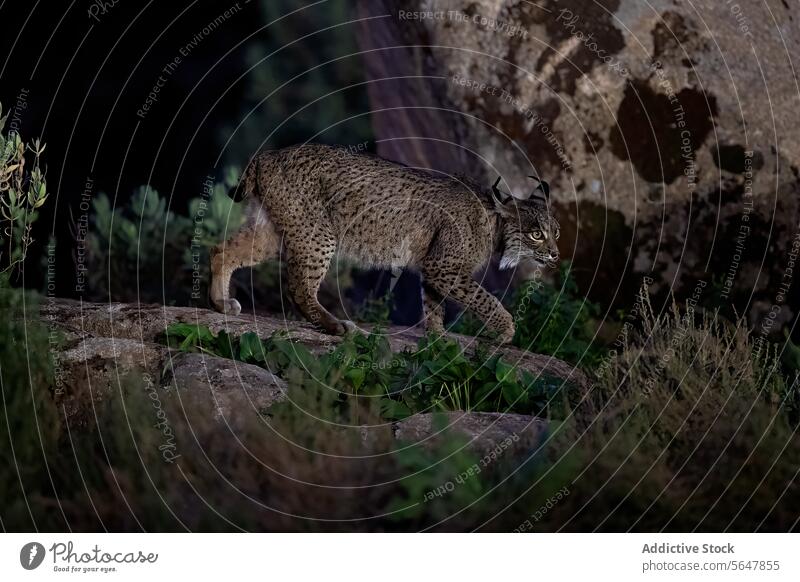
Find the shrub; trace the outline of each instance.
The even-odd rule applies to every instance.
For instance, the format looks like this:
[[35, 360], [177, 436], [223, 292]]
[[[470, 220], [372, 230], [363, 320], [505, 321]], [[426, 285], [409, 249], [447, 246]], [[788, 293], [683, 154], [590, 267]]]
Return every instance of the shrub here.
[[710, 313], [701, 315], [676, 309], [656, 316], [644, 292], [641, 330], [627, 338], [617, 356], [605, 358], [596, 372], [594, 385], [582, 394], [581, 402], [562, 422], [552, 423], [550, 432], [532, 456], [510, 463], [492, 475], [482, 475], [466, 517], [462, 503], [444, 496], [424, 505], [424, 514], [413, 508], [406, 510], [412, 529], [448, 529], [459, 527], [506, 531], [790, 531], [798, 528], [798, 515], [790, 500], [799, 495], [796, 476], [800, 470], [800, 439], [788, 413], [789, 402], [797, 398], [798, 384], [781, 377], [777, 351], [749, 334], [743, 322], [731, 323]]
[[394, 299], [391, 292], [389, 292], [379, 297], [368, 297], [357, 310], [356, 319], [361, 322], [374, 324], [382, 326], [388, 326], [391, 322], [391, 312]]
[[516, 329], [513, 344], [523, 349], [556, 357], [574, 364], [580, 363], [584, 368], [590, 368], [598, 362], [600, 350], [593, 342], [594, 327], [593, 322], [599, 311], [598, 307], [584, 298], [579, 297], [577, 285], [571, 275], [571, 263], [565, 260], [560, 266], [559, 274], [555, 286], [536, 280], [530, 281], [522, 285], [513, 296], [513, 300], [510, 309], [515, 321]]
[[[578, 288], [571, 274], [571, 264], [565, 260], [561, 265], [555, 283], [540, 279], [531, 280], [524, 283], [506, 300], [506, 307], [513, 316], [516, 328], [512, 344], [522, 349], [559, 358], [590, 370], [599, 361], [601, 350], [594, 337], [597, 326], [596, 318], [600, 311], [597, 305], [579, 296]], [[472, 336], [487, 333], [486, 325], [469, 311], [463, 311], [449, 327], [452, 332]]]
[[52, 497], [51, 477], [48, 462], [55, 458], [56, 447], [60, 434], [60, 425], [52, 394], [53, 378], [49, 335], [46, 328], [36, 317], [36, 296], [14, 289], [0, 288], [0, 395], [3, 409], [0, 416], [0, 497], [3, 501], [0, 511], [0, 521], [5, 529], [48, 529], [48, 513], [55, 513], [56, 502], [47, 508], [38, 502], [41, 495]]
[[[0, 276], [7, 282], [14, 269], [24, 261], [29, 247], [32, 242], [31, 229], [38, 217], [37, 209], [43, 205], [47, 198], [47, 190], [45, 178], [40, 166], [41, 157], [46, 146], [36, 139], [31, 143], [25, 143], [17, 132], [7, 134], [3, 132], [7, 118], [3, 116], [0, 104]], [[30, 170], [26, 170], [26, 165], [30, 165]]]
[[[252, 333], [234, 337], [195, 326], [172, 329], [168, 339], [175, 348], [197, 349], [260, 364], [280, 373], [289, 383], [288, 401], [244, 420], [234, 439], [203, 410], [159, 390], [176, 446], [175, 462], [166, 461], [159, 449], [165, 439], [155, 420], [154, 403], [136, 374], [122, 379], [119, 394], [97, 406], [98, 421], [89, 432], [60, 432], [51, 398], [52, 377], [47, 360], [26, 358], [27, 353], [47, 353], [46, 329], [20, 315], [21, 295], [0, 295], [9, 317], [2, 318], [0, 361], [4, 414], [0, 416], [0, 452], [7, 470], [0, 476], [1, 516], [5, 529], [205, 531], [368, 530], [496, 530], [719, 531], [790, 530], [797, 527], [797, 511], [790, 500], [797, 496], [800, 442], [784, 406], [798, 391], [780, 376], [774, 348], [763, 347], [740, 325], [676, 310], [656, 316], [646, 303], [641, 331], [628, 338], [623, 350], [599, 368], [594, 386], [577, 395], [581, 403], [553, 422], [539, 447], [524, 456], [503, 456], [490, 470], [469, 474], [476, 461], [457, 438], [431, 448], [394, 441], [386, 416], [385, 400], [415, 404], [392, 394], [397, 377], [427, 407], [433, 402], [414, 381], [430, 376], [449, 381], [476, 375], [484, 354], [467, 355], [449, 343], [425, 338], [416, 350], [394, 354], [381, 334], [349, 336], [333, 351], [319, 356], [279, 335], [263, 341]], [[493, 370], [509, 380], [505, 363], [499, 359]], [[450, 482], [446, 494], [429, 496]], [[397, 360], [408, 364], [398, 369], [387, 365]]]
[[711, 313], [680, 312], [675, 306], [667, 313], [655, 314], [644, 291], [642, 330], [626, 341], [622, 350], [599, 367], [593, 389], [585, 394], [582, 405], [554, 432], [547, 446], [547, 466], [526, 489], [550, 483], [550, 488], [567, 483], [570, 492], [535, 529], [673, 531], [753, 531], [760, 529], [787, 531], [797, 527], [797, 513], [786, 500], [797, 495], [796, 475], [800, 468], [800, 440], [787, 412], [787, 404], [797, 397], [797, 383], [789, 385], [781, 375], [776, 350], [763, 345], [749, 334], [743, 321], [731, 323]]
[[[108, 531], [358, 531], [400, 527], [387, 517], [391, 503], [406, 494], [400, 483], [409, 476], [410, 455], [420, 468], [413, 476], [432, 466], [442, 475], [458, 471], [464, 462], [443, 460], [441, 452], [397, 443], [373, 406], [339, 399], [338, 394], [316, 383], [291, 381], [289, 395], [293, 405], [271, 408], [268, 424], [256, 415], [241, 418], [234, 441], [200, 403], [181, 401], [168, 391], [141, 389], [154, 379], [132, 374], [121, 377], [117, 394], [96, 404], [97, 421], [86, 431], [74, 428], [63, 433], [50, 391], [51, 372], [46, 360], [25, 357], [29, 348], [47, 354], [47, 337], [42, 324], [10, 316], [1, 320], [3, 339], [17, 339], [0, 343], [0, 371], [4, 414], [0, 415], [0, 452], [4, 469], [0, 475], [0, 519], [6, 531]], [[168, 426], [174, 453], [167, 459], [162, 453], [165, 439], [164, 426]], [[3, 314], [20, 305], [0, 291]], [[279, 343], [273, 357], [281, 363], [280, 349], [289, 347]], [[369, 426], [370, 439], [364, 439], [362, 425]]]
[[127, 301], [164, 301], [168, 303], [187, 303], [200, 297], [205, 301], [207, 294], [209, 249], [237, 230], [242, 222], [242, 208], [227, 197], [227, 190], [237, 182], [236, 171], [229, 171], [224, 180], [209, 187], [207, 196], [193, 198], [188, 202], [188, 215], [177, 214], [167, 209], [167, 201], [155, 190], [147, 186], [140, 187], [123, 207], [114, 207], [106, 194], [102, 192], [94, 198], [92, 220], [93, 228], [87, 237], [89, 256], [89, 288], [96, 299]]

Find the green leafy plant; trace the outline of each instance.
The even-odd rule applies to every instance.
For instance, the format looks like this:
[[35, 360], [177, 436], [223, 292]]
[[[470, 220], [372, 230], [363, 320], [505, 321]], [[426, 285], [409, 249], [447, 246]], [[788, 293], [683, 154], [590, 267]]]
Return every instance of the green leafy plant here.
[[3, 500], [0, 516], [6, 527], [35, 529], [36, 519], [27, 506], [40, 490], [49, 492], [46, 459], [54, 453], [60, 434], [59, 416], [51, 392], [54, 387], [53, 365], [47, 327], [37, 318], [37, 297], [18, 289], [0, 288], [0, 401], [3, 407], [0, 416], [0, 496]]
[[409, 389], [404, 399], [412, 410], [463, 410], [481, 412], [515, 412], [527, 414], [564, 414], [561, 390], [566, 387], [562, 381], [548, 376], [536, 376], [525, 370], [520, 370], [497, 354], [489, 356], [480, 350], [471, 355], [467, 354], [456, 341], [439, 336], [428, 336], [422, 340], [416, 350], [407, 354], [411, 372], [408, 382]]
[[567, 260], [561, 263], [557, 285], [551, 285], [534, 280], [521, 286], [514, 295], [510, 310], [515, 319], [516, 331], [513, 343], [520, 348], [539, 353], [551, 355], [572, 363], [580, 362], [585, 367], [590, 368], [597, 363], [601, 356], [601, 350], [592, 341], [594, 329], [593, 321], [600, 310], [596, 305], [579, 296], [578, 287], [571, 275], [571, 265]]
[[[450, 434], [445, 442], [440, 443], [436, 451], [436, 458], [422, 445], [418, 443], [400, 448], [395, 454], [397, 463], [405, 474], [400, 483], [401, 492], [393, 498], [388, 508], [392, 520], [400, 522], [408, 521], [413, 524], [415, 520], [438, 521], [451, 517], [455, 510], [460, 510], [476, 502], [488, 488], [488, 480], [472, 474], [479, 465], [478, 456], [469, 448], [467, 440], [457, 434]], [[434, 417], [433, 423], [438, 432], [446, 429], [446, 419]], [[447, 462], [440, 462], [444, 458]]]
[[167, 328], [166, 342], [173, 347], [187, 351], [197, 350], [262, 366], [294, 383], [311, 387], [324, 386], [338, 392], [340, 405], [350, 398], [363, 402], [377, 399], [381, 415], [387, 419], [401, 419], [418, 412], [457, 410], [488, 412], [503, 412], [563, 416], [566, 412], [563, 390], [571, 387], [558, 379], [547, 376], [538, 376], [517, 368], [497, 355], [489, 356], [479, 351], [469, 356], [455, 340], [431, 336], [422, 339], [416, 349], [393, 353], [386, 337], [378, 330], [369, 335], [351, 334], [332, 350], [317, 357], [301, 344], [289, 341], [283, 334], [276, 334], [263, 342], [253, 331], [236, 338], [223, 333], [213, 334], [207, 327], [180, 323]]
[[[512, 294], [506, 306], [514, 319], [516, 330], [512, 344], [528, 351], [554, 356], [574, 364], [580, 363], [583, 368], [590, 369], [597, 364], [601, 356], [601, 347], [593, 339], [599, 307], [595, 304], [580, 296], [578, 288], [571, 274], [571, 263], [565, 260], [561, 265], [555, 283], [539, 279], [525, 282]], [[486, 325], [469, 311], [462, 311], [448, 329], [453, 332], [471, 336], [476, 336], [487, 333]]]
[[371, 297], [367, 298], [357, 311], [356, 318], [360, 322], [376, 324], [384, 326], [389, 326], [391, 311], [394, 298], [391, 292], [388, 292], [380, 297]]
[[[31, 230], [38, 217], [38, 210], [45, 202], [48, 196], [45, 177], [40, 164], [42, 155], [46, 147], [38, 138], [27, 144], [16, 132], [7, 134], [3, 132], [8, 117], [2, 115], [2, 108], [0, 104], [0, 271], [6, 281], [13, 270], [25, 260], [29, 246], [32, 242]], [[26, 165], [31, 166], [28, 171]]]
[[[227, 128], [224, 138], [225, 143], [234, 131], [237, 138], [226, 148], [236, 163], [251, 156], [253, 152], [265, 147], [279, 147], [309, 141], [365, 147], [373, 138], [369, 117], [364, 115], [368, 102], [367, 89], [363, 82], [363, 64], [357, 53], [358, 49], [352, 23], [354, 16], [353, 3], [346, 0], [331, 0], [320, 6], [307, 6], [299, 10], [295, 0], [260, 0], [262, 21], [270, 24], [268, 34], [260, 35], [247, 52], [248, 75], [244, 80], [247, 103], [242, 116], [245, 121], [240, 128]], [[269, 144], [265, 144], [265, 127], [271, 128]], [[309, 26], [312, 12], [315, 25]], [[304, 107], [298, 108], [296, 103], [305, 103]]]

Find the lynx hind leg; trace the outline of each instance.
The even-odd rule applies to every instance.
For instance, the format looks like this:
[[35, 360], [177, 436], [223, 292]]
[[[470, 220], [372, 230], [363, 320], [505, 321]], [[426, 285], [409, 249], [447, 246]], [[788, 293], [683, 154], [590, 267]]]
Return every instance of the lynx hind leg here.
[[503, 306], [500, 301], [484, 289], [465, 272], [459, 273], [457, 269], [448, 268], [441, 270], [429, 266], [424, 271], [424, 275], [428, 284], [441, 294], [450, 297], [472, 311], [482, 319], [490, 329], [497, 334], [497, 341], [502, 344], [510, 343], [514, 337], [515, 329], [513, 318]]
[[426, 331], [435, 334], [442, 334], [445, 332], [444, 323], [444, 297], [425, 281], [423, 281], [422, 290], [424, 325]]
[[279, 255], [280, 247], [280, 236], [272, 223], [261, 208], [251, 204], [250, 218], [245, 226], [228, 240], [213, 248], [211, 252], [211, 275], [212, 279], [210, 293], [213, 306], [219, 311], [226, 314], [237, 315], [241, 312], [241, 306], [236, 299], [230, 297], [230, 282], [232, 274], [239, 268], [253, 266]]
[[332, 335], [342, 335], [356, 328], [352, 322], [339, 320], [320, 304], [318, 298], [319, 288], [327, 272], [336, 249], [336, 240], [331, 233], [320, 233], [318, 226], [315, 233], [310, 233], [305, 237], [287, 240], [288, 264], [288, 286], [293, 299], [308, 321]]

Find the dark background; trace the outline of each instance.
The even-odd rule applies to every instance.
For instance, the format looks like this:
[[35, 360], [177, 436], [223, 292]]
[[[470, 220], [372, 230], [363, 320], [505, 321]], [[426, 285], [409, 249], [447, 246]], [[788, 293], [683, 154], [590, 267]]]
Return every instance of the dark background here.
[[[35, 226], [31, 260], [26, 261], [24, 286], [42, 291], [45, 279], [40, 259], [51, 236], [57, 241], [55, 295], [75, 298], [75, 230], [83, 216], [79, 205], [88, 178], [92, 178], [91, 198], [106, 192], [116, 207], [124, 206], [139, 186], [148, 184], [167, 199], [170, 211], [185, 214], [188, 200], [198, 197], [208, 174], [220, 179], [230, 166], [241, 168], [255, 151], [308, 141], [357, 146], [406, 163], [468, 173], [490, 184], [493, 180], [475, 160], [458, 158], [466, 150], [435, 145], [440, 142], [468, 143], [458, 107], [446, 102], [441, 79], [419, 23], [381, 18], [405, 2], [339, 0], [157, 1], [78, 2], [3, 2], [0, 7], [0, 100], [6, 113], [18, 103], [21, 91], [26, 91], [19, 130], [26, 140], [41, 136], [48, 146], [44, 157], [50, 195]], [[631, 233], [619, 215], [599, 206], [580, 209], [568, 205], [557, 210], [562, 226], [562, 257], [570, 257], [580, 292], [610, 311], [630, 307], [642, 277], [630, 273], [631, 239], [642, 238], [646, 255], [666, 237], [646, 229]], [[741, 270], [735, 313], [748, 313], [752, 303], [753, 274], [761, 273], [764, 253], [781, 251], [764, 224], [747, 251], [759, 269]], [[719, 213], [712, 195], [702, 223], [690, 232], [709, 235], [718, 259], [710, 278], [721, 277], [729, 266], [733, 236], [718, 230]], [[416, 323], [420, 310], [417, 277], [406, 272], [398, 282], [392, 320], [404, 324]], [[355, 271], [349, 296], [356, 303], [382, 294], [390, 283], [388, 273]], [[161, 292], [172, 268], [165, 258], [161, 272], [140, 271], [138, 281], [117, 281], [121, 286], [140, 286], [145, 278], [159, 279], [140, 300], [185, 304], [183, 296]], [[136, 116], [164, 69], [199, 35], [203, 36], [167, 78], [145, 119]], [[676, 290], [672, 283], [661, 285], [661, 300], [670, 301], [673, 290], [682, 299], [694, 285]], [[493, 291], [504, 288], [507, 281], [492, 269], [483, 283]], [[706, 248], [694, 239], [689, 246], [675, 235], [672, 253]], [[405, 79], [417, 75], [417, 67], [427, 74], [429, 86]], [[132, 300], [109, 293], [85, 297], [94, 300]], [[546, 159], [546, 149], [531, 147], [526, 150], [533, 159]], [[573, 254], [568, 246], [580, 230], [583, 242]], [[759, 291], [766, 297], [774, 296], [774, 280]], [[787, 303], [797, 305], [798, 285], [794, 284]], [[222, 16], [223, 21], [206, 35], [202, 31]], [[738, 195], [734, 189], [716, 194], [719, 199]], [[130, 260], [112, 252], [106, 259], [117, 262]], [[422, 46], [421, 55], [397, 48]], [[264, 306], [264, 301], [242, 296], [242, 301]], [[754, 326], [764, 310], [762, 304], [750, 321]], [[736, 229], [737, 221], [729, 220], [727, 227]], [[366, 57], [356, 53], [371, 50]]]
[[[73, 236], [87, 177], [93, 180], [92, 193], [106, 192], [117, 205], [124, 204], [137, 186], [148, 184], [168, 198], [170, 210], [185, 211], [186, 200], [199, 195], [207, 174], [219, 178], [228, 164], [242, 168], [254, 151], [264, 147], [279, 147], [310, 139], [329, 143], [354, 144], [366, 142], [371, 151], [367, 96], [363, 86], [347, 87], [361, 80], [359, 56], [347, 56], [357, 51], [351, 3], [333, 1], [306, 8], [311, 3], [285, 0], [145, 2], [122, 0], [98, 9], [98, 3], [81, 0], [74, 2], [7, 2], [0, 6], [0, 56], [0, 100], [6, 113], [13, 108], [21, 91], [27, 90], [20, 132], [26, 140], [40, 135], [48, 147], [44, 158], [51, 197], [36, 225], [34, 255], [41, 253], [51, 231], [58, 241], [56, 295], [75, 296], [72, 249], [68, 243]], [[137, 114], [163, 70], [198, 34], [203, 37], [164, 82], [157, 99], [143, 120]], [[42, 288], [42, 272], [37, 262], [28, 261], [25, 286]], [[232, 13], [206, 36], [202, 31], [228, 10]]]

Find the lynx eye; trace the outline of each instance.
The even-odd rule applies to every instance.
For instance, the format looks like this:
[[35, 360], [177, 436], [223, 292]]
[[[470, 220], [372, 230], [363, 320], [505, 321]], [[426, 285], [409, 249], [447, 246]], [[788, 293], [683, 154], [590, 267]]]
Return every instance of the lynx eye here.
[[542, 232], [539, 230], [533, 230], [529, 235], [530, 238], [535, 241], [540, 241], [542, 238]]

